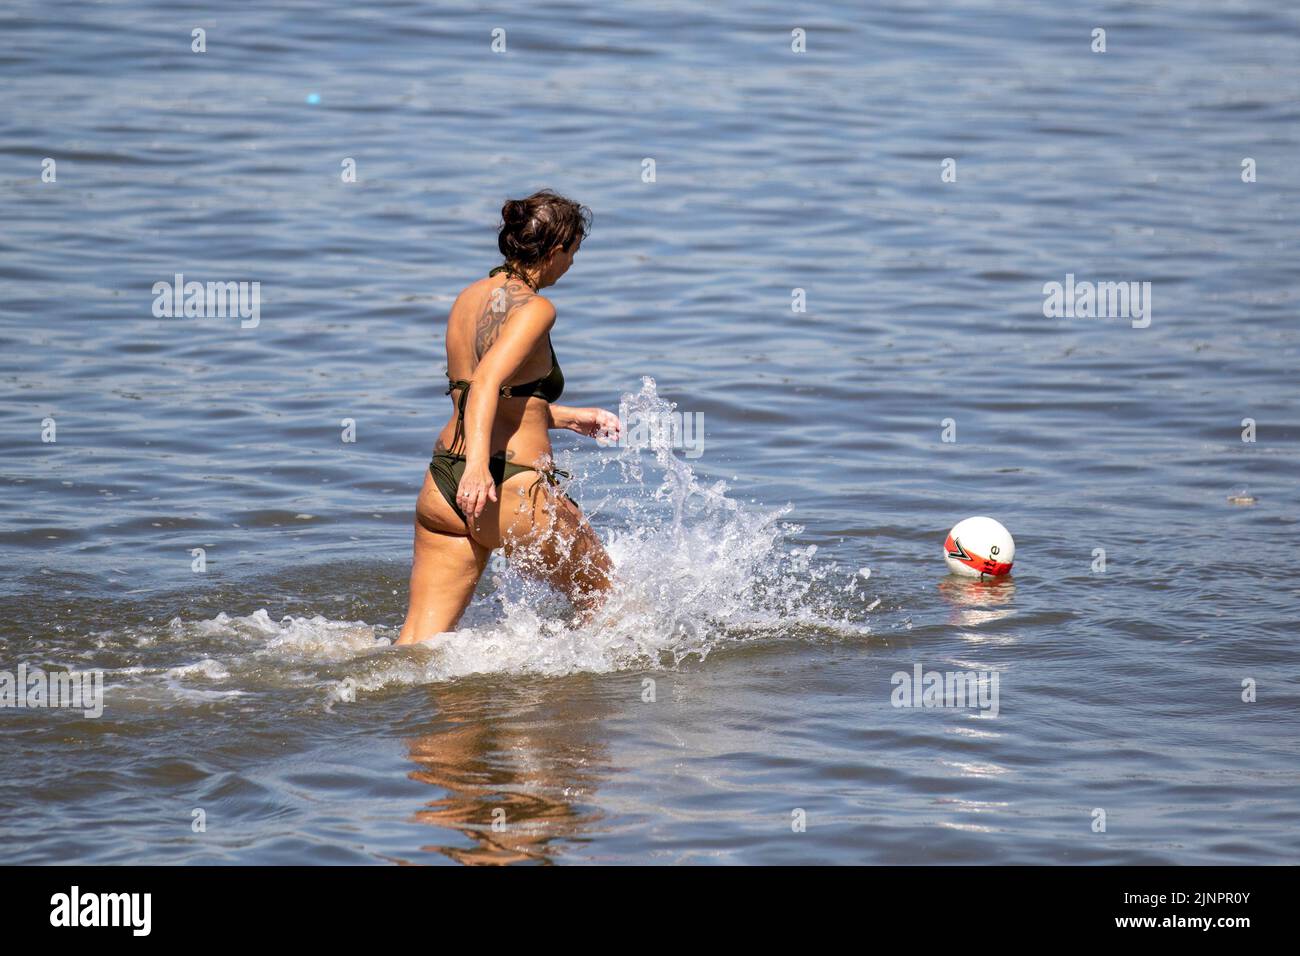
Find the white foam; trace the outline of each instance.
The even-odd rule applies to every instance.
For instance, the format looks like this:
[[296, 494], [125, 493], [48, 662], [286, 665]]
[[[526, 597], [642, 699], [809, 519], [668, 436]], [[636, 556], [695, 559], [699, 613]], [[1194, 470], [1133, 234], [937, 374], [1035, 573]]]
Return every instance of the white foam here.
[[[342, 665], [345, 676], [322, 679], [330, 702], [351, 702], [362, 694], [483, 674], [558, 675], [607, 672], [636, 667], [675, 667], [688, 658], [702, 659], [725, 645], [784, 636], [795, 625], [808, 625], [841, 634], [865, 635], [860, 602], [844, 602], [844, 590], [855, 591], [859, 570], [817, 560], [817, 545], [789, 543], [803, 528], [783, 521], [791, 509], [746, 505], [727, 497], [724, 481], [702, 486], [688, 464], [674, 452], [670, 430], [651, 427], [644, 446], [583, 450], [580, 456], [561, 456], [560, 467], [574, 472], [577, 489], [617, 466], [616, 493], [604, 499], [594, 523], [615, 566], [615, 588], [590, 623], [580, 623], [566, 603], [495, 555], [488, 572], [492, 601], [477, 599], [459, 629], [413, 647], [390, 647], [396, 631], [359, 621], [334, 621], [322, 616], [272, 618], [267, 610], [194, 622], [173, 620], [168, 626], [174, 637], [198, 638], [251, 661], [262, 679], [302, 680], [312, 665]], [[675, 406], [657, 397], [653, 380], [645, 378], [640, 392], [623, 396], [623, 415], [665, 422]], [[169, 678], [210, 684], [250, 668], [212, 658], [167, 672]], [[653, 455], [653, 466], [645, 468], [646, 451]], [[647, 470], [659, 483], [646, 483]]]
[[209, 680], [223, 680], [230, 677], [230, 672], [224, 665], [217, 661], [209, 658], [192, 664], [170, 668], [165, 673], [166, 677], [174, 679], [191, 679], [197, 677]]

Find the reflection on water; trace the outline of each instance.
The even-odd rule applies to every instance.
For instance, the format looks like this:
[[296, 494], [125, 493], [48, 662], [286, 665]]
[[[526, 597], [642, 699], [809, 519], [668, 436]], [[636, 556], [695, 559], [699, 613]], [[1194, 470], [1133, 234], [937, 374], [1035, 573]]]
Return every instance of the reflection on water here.
[[950, 625], [961, 628], [974, 627], [1009, 618], [1014, 615], [1016, 609], [1012, 608], [1016, 586], [1011, 576], [995, 581], [986, 581], [953, 575], [941, 579], [937, 586], [940, 595], [952, 610], [947, 619]]
[[422, 851], [440, 853], [461, 864], [494, 865], [530, 862], [549, 863], [566, 841], [578, 839], [603, 817], [593, 802], [596, 788], [610, 770], [599, 728], [610, 707], [597, 696], [568, 694], [569, 682], [543, 689], [565, 692], [542, 696], [520, 713], [519, 692], [500, 688], [488, 692], [454, 684], [437, 690], [434, 697], [440, 713], [439, 728], [404, 740], [409, 758], [417, 767], [407, 775], [442, 792], [414, 815], [416, 820], [460, 835], [464, 842], [443, 839], [419, 847]]

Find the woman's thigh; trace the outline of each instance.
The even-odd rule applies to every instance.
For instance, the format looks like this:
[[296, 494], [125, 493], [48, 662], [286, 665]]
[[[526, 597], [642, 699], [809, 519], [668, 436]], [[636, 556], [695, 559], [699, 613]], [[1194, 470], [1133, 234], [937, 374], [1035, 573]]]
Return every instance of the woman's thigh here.
[[404, 644], [425, 640], [437, 634], [453, 630], [471, 599], [488, 559], [490, 552], [465, 535], [432, 530], [417, 518], [415, 523], [413, 557], [407, 616], [397, 643]]
[[[513, 567], [532, 578], [544, 581], [565, 593], [577, 607], [592, 606], [610, 585], [612, 564], [598, 537], [587, 521], [578, 505], [544, 479], [538, 484], [539, 473], [528, 471], [508, 479], [502, 487], [498, 502], [491, 506], [497, 511], [496, 534], [492, 547], [502, 546]], [[474, 535], [481, 544], [488, 544], [487, 539]]]

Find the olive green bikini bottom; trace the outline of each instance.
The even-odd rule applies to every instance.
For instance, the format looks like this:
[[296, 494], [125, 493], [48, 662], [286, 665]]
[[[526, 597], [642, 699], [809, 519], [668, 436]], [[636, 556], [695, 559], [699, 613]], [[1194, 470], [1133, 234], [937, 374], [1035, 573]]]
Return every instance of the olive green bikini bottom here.
[[[456, 500], [457, 491], [466, 467], [466, 458], [461, 455], [454, 455], [444, 451], [435, 452], [430, 464], [429, 470], [435, 484], [454, 511], [468, 526], [468, 520]], [[503, 451], [490, 456], [488, 462], [489, 472], [498, 491], [506, 480], [526, 471], [538, 471], [538, 479], [529, 486], [527, 493], [531, 499], [545, 479], [560, 493], [572, 500], [559, 486], [558, 476], [570, 477], [570, 473], [559, 469], [538, 470], [530, 466], [507, 462]]]

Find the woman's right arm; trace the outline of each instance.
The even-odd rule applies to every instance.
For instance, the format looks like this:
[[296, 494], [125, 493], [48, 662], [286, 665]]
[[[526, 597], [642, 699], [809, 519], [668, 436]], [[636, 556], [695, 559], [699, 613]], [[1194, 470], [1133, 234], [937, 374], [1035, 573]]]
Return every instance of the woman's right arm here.
[[618, 416], [604, 409], [593, 407], [575, 407], [556, 405], [549, 405], [549, 428], [570, 430], [591, 437], [613, 441], [617, 441], [621, 435], [621, 421]]

